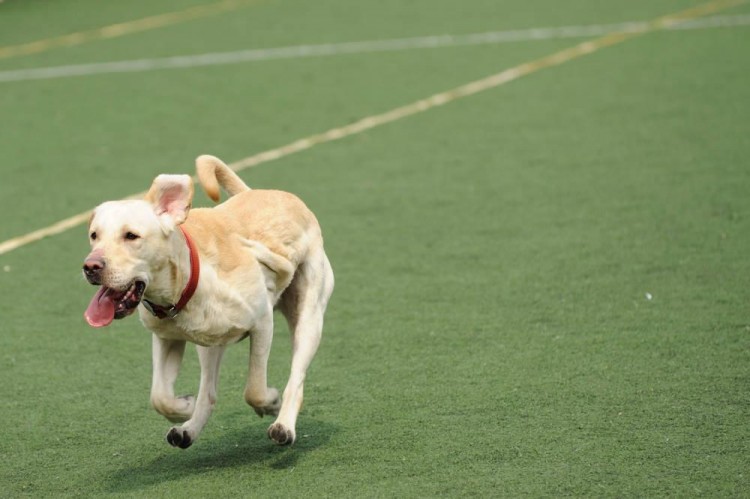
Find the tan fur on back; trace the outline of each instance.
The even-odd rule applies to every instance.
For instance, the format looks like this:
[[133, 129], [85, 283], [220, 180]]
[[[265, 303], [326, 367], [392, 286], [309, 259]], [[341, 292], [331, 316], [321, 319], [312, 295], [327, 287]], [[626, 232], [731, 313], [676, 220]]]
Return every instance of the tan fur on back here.
[[223, 271], [231, 272], [233, 268], [247, 257], [247, 252], [237, 239], [236, 235], [261, 242], [273, 252], [287, 259], [296, 267], [305, 257], [309, 249], [309, 244], [320, 239], [320, 229], [316, 218], [300, 199], [287, 192], [272, 190], [249, 190], [232, 197], [217, 207], [210, 209], [193, 209], [185, 223], [185, 227], [190, 233], [206, 258], [214, 260], [216, 265]]

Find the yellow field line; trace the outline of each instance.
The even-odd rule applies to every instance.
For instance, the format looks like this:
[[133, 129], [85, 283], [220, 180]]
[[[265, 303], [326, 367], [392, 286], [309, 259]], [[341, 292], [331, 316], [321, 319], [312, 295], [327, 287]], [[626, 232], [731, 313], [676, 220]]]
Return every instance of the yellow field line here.
[[0, 59], [34, 54], [57, 48], [75, 46], [86, 42], [117, 37], [133, 33], [155, 29], [187, 21], [231, 11], [258, 2], [255, 0], [223, 0], [216, 3], [195, 6], [183, 10], [156, 15], [132, 21], [115, 24], [91, 30], [78, 32], [13, 46], [0, 47]]
[[[496, 87], [541, 70], [568, 62], [602, 49], [648, 33], [669, 27], [669, 26], [745, 3], [749, 0], [715, 0], [683, 11], [658, 18], [644, 24], [640, 30], [609, 34], [594, 40], [585, 42], [530, 62], [524, 63], [496, 74], [394, 109], [384, 113], [367, 117], [353, 123], [304, 138], [278, 148], [265, 151], [228, 165], [236, 171], [242, 170], [312, 148], [316, 145], [337, 140], [441, 106], [453, 101]], [[0, 243], [0, 255], [4, 254], [45, 237], [58, 234], [87, 221], [92, 211], [86, 211], [42, 229]], [[145, 192], [129, 196], [133, 198], [143, 197]]]

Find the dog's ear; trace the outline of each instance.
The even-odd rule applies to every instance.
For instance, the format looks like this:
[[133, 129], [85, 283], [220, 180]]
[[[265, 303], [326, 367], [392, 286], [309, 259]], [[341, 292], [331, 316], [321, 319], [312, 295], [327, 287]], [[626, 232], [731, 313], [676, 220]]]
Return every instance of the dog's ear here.
[[192, 201], [194, 191], [192, 178], [188, 175], [169, 175], [163, 174], [156, 177], [151, 187], [146, 195], [145, 199], [153, 205], [156, 214], [160, 216], [166, 214], [173, 220], [176, 225], [182, 224], [186, 220]]

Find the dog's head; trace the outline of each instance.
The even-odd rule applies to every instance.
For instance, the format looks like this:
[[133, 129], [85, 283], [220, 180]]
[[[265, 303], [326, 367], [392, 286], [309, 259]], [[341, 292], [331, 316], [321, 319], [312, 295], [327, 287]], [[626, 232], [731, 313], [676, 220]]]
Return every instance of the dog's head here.
[[92, 284], [101, 286], [89, 305], [84, 315], [90, 326], [102, 327], [110, 324], [113, 319], [120, 319], [132, 314], [142, 300], [148, 286], [158, 280], [164, 281], [164, 275], [170, 273], [169, 265], [174, 257], [173, 236], [178, 225], [186, 220], [193, 197], [193, 182], [189, 175], [160, 175], [154, 181], [144, 200], [129, 200], [105, 202], [95, 209], [91, 218], [88, 232], [91, 250], [83, 265], [83, 276]]

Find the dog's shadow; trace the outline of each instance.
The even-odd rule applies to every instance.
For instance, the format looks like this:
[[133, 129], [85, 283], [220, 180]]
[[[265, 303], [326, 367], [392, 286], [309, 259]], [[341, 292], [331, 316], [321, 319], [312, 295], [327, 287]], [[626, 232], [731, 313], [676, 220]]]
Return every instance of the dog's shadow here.
[[164, 441], [165, 450], [159, 452], [159, 456], [149, 461], [123, 467], [112, 474], [107, 482], [107, 488], [112, 492], [135, 491], [162, 483], [174, 481], [223, 468], [244, 467], [257, 467], [280, 470], [293, 468], [305, 454], [327, 443], [337, 430], [333, 425], [305, 418], [299, 425], [305, 429], [298, 433], [296, 442], [291, 447], [280, 447], [272, 443], [266, 436], [246, 427], [209, 438], [198, 440], [192, 447], [185, 450], [173, 449]]

